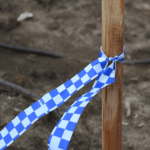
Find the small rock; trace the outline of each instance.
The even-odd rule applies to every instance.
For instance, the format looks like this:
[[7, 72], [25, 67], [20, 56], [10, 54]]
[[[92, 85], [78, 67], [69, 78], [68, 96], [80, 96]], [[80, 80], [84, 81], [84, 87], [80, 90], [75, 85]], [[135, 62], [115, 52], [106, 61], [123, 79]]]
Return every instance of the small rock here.
[[145, 124], [146, 123], [142, 122], [137, 126], [140, 128], [144, 126]]
[[138, 116], [138, 115], [137, 113], [135, 116], [135, 120]]
[[122, 122], [122, 125], [129, 125], [129, 123]]
[[125, 101], [126, 114], [127, 117], [130, 117], [131, 115], [131, 109], [130, 102], [127, 98]]
[[17, 19], [18, 22], [20, 22], [28, 18], [33, 18], [33, 14], [29, 12], [25, 12], [21, 14], [20, 15]]
[[127, 60], [131, 60], [131, 56], [130, 55], [126, 55]]
[[129, 79], [132, 81], [138, 81], [138, 78], [136, 77], [134, 77]]
[[14, 111], [19, 112], [21, 111], [17, 108], [14, 108]]

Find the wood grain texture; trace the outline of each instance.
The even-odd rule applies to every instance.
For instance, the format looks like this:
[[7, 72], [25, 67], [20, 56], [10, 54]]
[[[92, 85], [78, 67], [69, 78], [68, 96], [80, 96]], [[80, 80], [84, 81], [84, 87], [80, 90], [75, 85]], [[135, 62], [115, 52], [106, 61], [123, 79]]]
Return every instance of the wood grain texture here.
[[[102, 90], [102, 105], [103, 125], [103, 150], [121, 150], [122, 122], [122, 95], [123, 75], [123, 66], [121, 63], [117, 63], [116, 72], [116, 76], [115, 83], [112, 84], [108, 86]], [[124, 37], [124, 0], [102, 0], [102, 48], [104, 53], [109, 57], [114, 57], [114, 56], [122, 53], [123, 51]]]

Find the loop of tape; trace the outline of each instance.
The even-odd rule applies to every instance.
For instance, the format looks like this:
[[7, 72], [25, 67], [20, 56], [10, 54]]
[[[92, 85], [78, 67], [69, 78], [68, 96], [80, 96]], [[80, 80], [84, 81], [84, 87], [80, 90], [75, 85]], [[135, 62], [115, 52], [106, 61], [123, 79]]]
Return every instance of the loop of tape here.
[[[3, 150], [9, 146], [17, 138], [25, 132], [33, 123], [46, 114], [52, 111], [60, 106], [70, 98], [75, 92], [79, 90], [83, 87], [88, 83], [97, 77], [91, 90], [87, 93], [78, 98], [68, 109], [64, 114], [53, 130], [49, 138], [48, 143], [48, 150], [67, 150], [70, 141], [75, 128], [81, 114], [86, 106], [89, 102], [101, 89], [114, 82], [115, 80], [116, 61], [123, 63], [125, 58], [125, 47], [124, 52], [120, 55], [118, 55], [113, 58], [108, 58], [101, 50], [98, 59], [97, 59], [91, 63], [80, 72], [72, 78], [66, 82], [50, 92], [45, 95], [39, 100], [33, 104], [23, 111], [10, 122], [6, 126], [0, 133], [0, 150]], [[108, 61], [114, 61], [108, 66], [107, 68]]]

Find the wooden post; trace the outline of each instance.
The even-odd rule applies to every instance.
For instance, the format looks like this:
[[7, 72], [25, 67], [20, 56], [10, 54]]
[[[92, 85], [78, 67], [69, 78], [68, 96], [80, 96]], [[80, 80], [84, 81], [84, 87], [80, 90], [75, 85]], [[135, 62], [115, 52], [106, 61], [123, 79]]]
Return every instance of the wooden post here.
[[[102, 105], [103, 125], [103, 150], [121, 150], [121, 145], [122, 145], [121, 141], [122, 131], [122, 95], [123, 75], [123, 64], [117, 62], [116, 73], [115, 83], [112, 84], [108, 86], [102, 90]], [[113, 57], [116, 55], [123, 53], [124, 29], [124, 0], [102, 0], [102, 49], [105, 54], [109, 57]]]

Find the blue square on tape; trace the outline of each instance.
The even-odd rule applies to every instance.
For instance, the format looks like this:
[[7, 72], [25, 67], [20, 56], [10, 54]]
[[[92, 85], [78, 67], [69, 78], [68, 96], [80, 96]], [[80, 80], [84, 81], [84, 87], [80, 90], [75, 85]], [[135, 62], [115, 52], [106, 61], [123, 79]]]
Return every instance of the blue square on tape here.
[[106, 83], [107, 84], [113, 83], [115, 80], [115, 78], [113, 78], [109, 77]]
[[40, 97], [40, 102], [43, 104], [45, 104], [44, 100], [41, 98]]
[[105, 61], [104, 61], [100, 63], [103, 70], [105, 67], [107, 62]]
[[54, 135], [61, 138], [63, 134], [65, 129], [59, 128], [59, 127], [55, 130]]
[[11, 136], [9, 134], [5, 136], [4, 139], [5, 143], [7, 144], [11, 142], [12, 140]]
[[82, 101], [78, 101], [72, 106], [76, 107], [74, 106], [80, 106], [82, 103]]
[[68, 80], [68, 81], [64, 83], [64, 84], [67, 89], [69, 87], [74, 83], [70, 80]]
[[34, 103], [30, 106], [32, 107], [34, 111], [37, 110], [40, 106], [41, 108], [41, 103], [40, 105], [39, 101], [38, 101]]
[[46, 107], [47, 106], [49, 110], [56, 106], [55, 101], [54, 103], [53, 99], [52, 99], [46, 103]]
[[23, 127], [22, 123], [20, 123], [16, 126], [16, 131], [17, 129], [18, 133], [21, 133], [24, 129], [24, 125]]
[[95, 88], [99, 88], [105, 85], [103, 84], [105, 83], [102, 83], [98, 81], [95, 87]]
[[66, 130], [73, 131], [74, 131], [75, 127], [76, 127], [76, 123], [70, 121], [67, 126], [66, 129]]
[[70, 120], [73, 114], [69, 113], [68, 113], [64, 116], [63, 120]]
[[87, 93], [83, 96], [85, 97], [89, 97], [94, 94], [92, 93]]
[[49, 93], [53, 99], [56, 95], [58, 95], [59, 94], [57, 90], [58, 89], [55, 89], [50, 92]]
[[64, 100], [70, 96], [69, 92], [66, 90], [64, 90], [64, 91], [60, 93], [60, 94], [63, 99]]
[[48, 142], [49, 144], [52, 138], [52, 135], [51, 134], [48, 140]]
[[83, 85], [82, 81], [80, 80], [79, 80], [73, 84], [76, 86], [74, 87], [78, 88]]
[[60, 149], [67, 149], [68, 145], [69, 145], [69, 141], [62, 139], [61, 140], [59, 146]]
[[77, 108], [77, 110], [73, 113], [77, 114], [81, 114], [84, 109], [84, 107], [81, 107]]
[[97, 74], [95, 70], [93, 68], [87, 73], [90, 78], [91, 78]]
[[0, 132], [0, 141], [2, 138], [2, 136]]
[[[100, 58], [103, 54], [101, 50], [100, 51], [99, 56]], [[100, 47], [100, 49], [101, 49], [101, 48]]]
[[91, 64], [93, 66], [94, 66], [99, 63], [98, 59], [94, 60]]
[[115, 61], [113, 68], [115, 71], [116, 67], [116, 63]]
[[87, 71], [83, 70], [82, 71], [78, 73], [78, 75], [81, 79], [86, 73], [86, 72]]
[[107, 67], [104, 73], [104, 75], [110, 76], [110, 74], [111, 74], [113, 70], [112, 69], [108, 67], [108, 69]]
[[31, 123], [36, 119], [37, 119], [37, 117], [35, 113], [33, 111], [28, 117]]
[[122, 59], [119, 59], [119, 61], [124, 61], [124, 58], [120, 58]]
[[14, 126], [12, 122], [11, 122], [7, 124], [6, 127], [9, 133], [14, 127]]
[[18, 117], [21, 121], [25, 119], [27, 116], [25, 112], [24, 111], [22, 112], [18, 115]]

